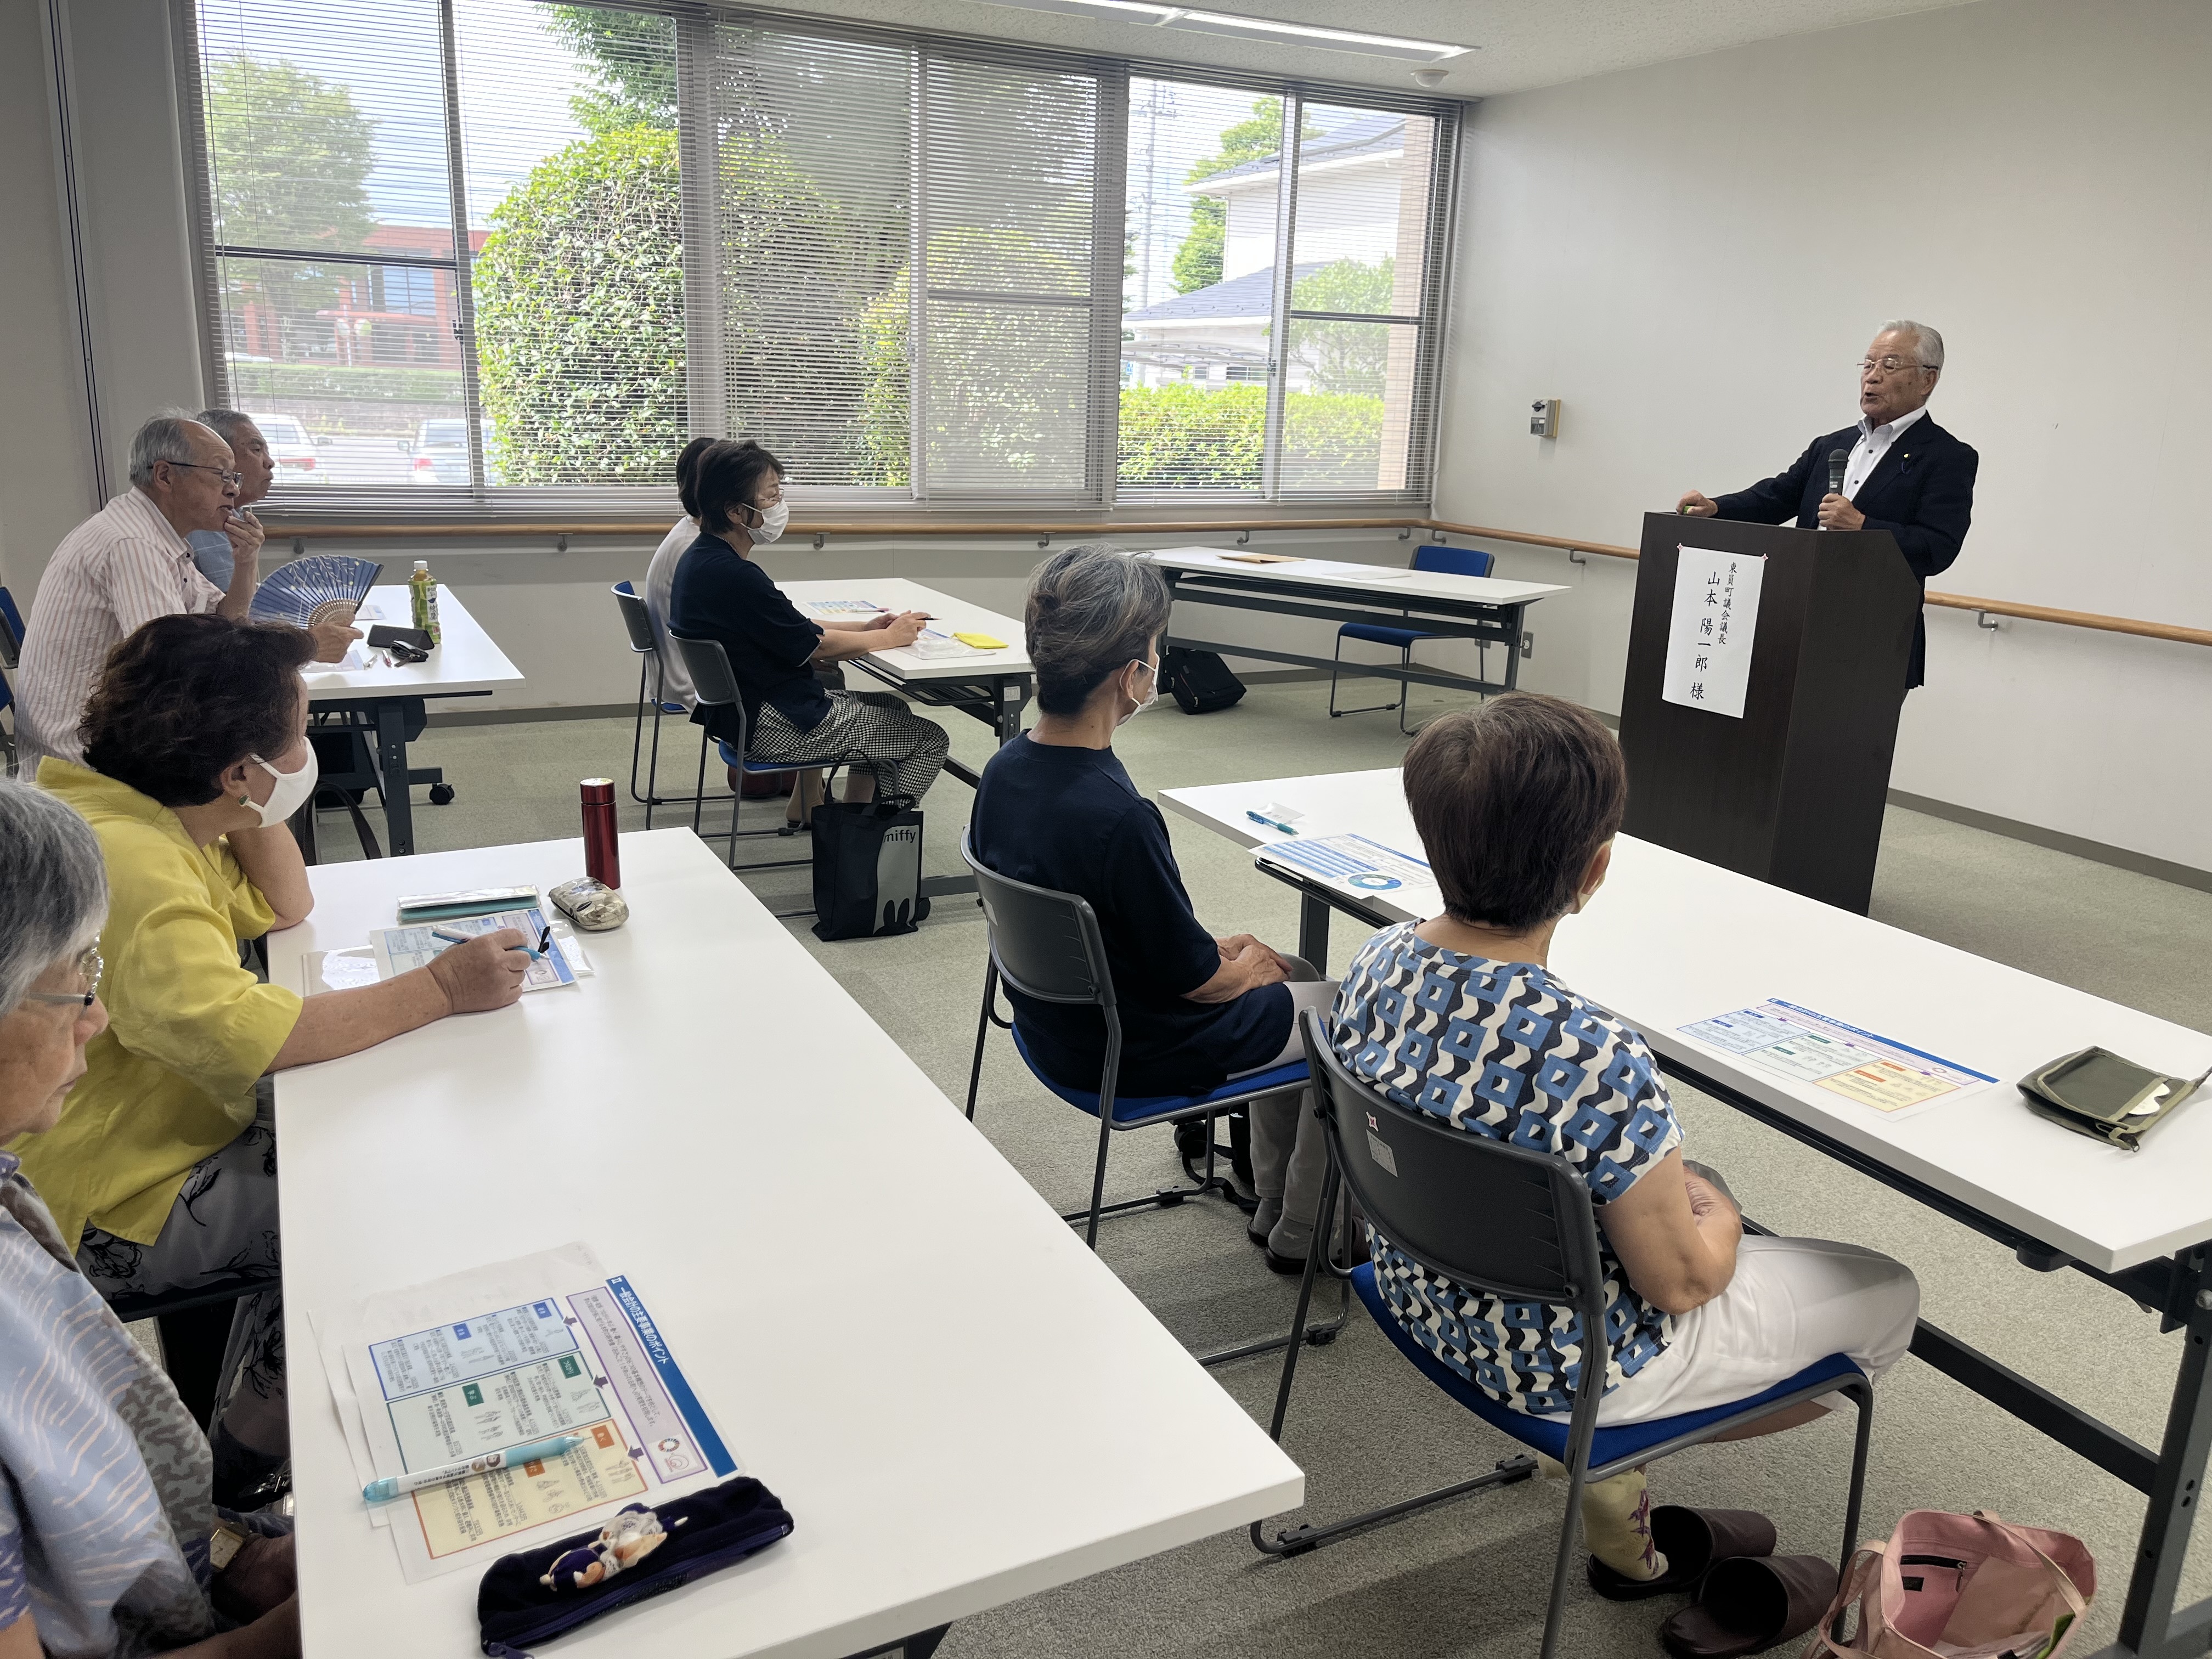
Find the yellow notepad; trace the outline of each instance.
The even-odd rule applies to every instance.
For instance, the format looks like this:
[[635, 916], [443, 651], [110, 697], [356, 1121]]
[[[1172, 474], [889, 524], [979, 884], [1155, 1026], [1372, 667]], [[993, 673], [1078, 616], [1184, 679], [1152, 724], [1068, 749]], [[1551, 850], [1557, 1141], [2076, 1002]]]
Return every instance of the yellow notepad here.
[[994, 650], [1007, 648], [1006, 641], [986, 634], [973, 632], [955, 632], [952, 637], [964, 644], [979, 650]]

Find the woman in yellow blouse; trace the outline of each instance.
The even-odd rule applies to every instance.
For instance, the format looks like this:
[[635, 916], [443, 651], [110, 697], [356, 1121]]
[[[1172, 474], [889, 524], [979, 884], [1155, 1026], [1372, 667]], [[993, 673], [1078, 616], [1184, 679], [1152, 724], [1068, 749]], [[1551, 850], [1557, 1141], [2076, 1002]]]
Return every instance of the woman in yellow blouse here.
[[[313, 648], [306, 634], [205, 615], [174, 615], [149, 622], [114, 649], [83, 716], [84, 767], [47, 757], [37, 781], [89, 821], [101, 844], [111, 893], [99, 989], [111, 1023], [87, 1048], [87, 1069], [54, 1127], [12, 1146], [89, 1279], [108, 1297], [276, 1285], [279, 1276], [274, 1137], [255, 1083], [268, 1072], [347, 1054], [453, 1012], [502, 1007], [518, 998], [526, 961], [511, 929], [452, 949], [428, 967], [374, 986], [304, 999], [290, 988], [262, 982], [240, 964], [240, 941], [302, 921], [313, 902], [301, 854], [285, 820], [313, 795], [317, 778], [300, 669]], [[218, 1496], [239, 1494], [280, 1462], [287, 1448], [279, 1302], [273, 1287], [245, 1297], [234, 1317], [213, 1435]]]

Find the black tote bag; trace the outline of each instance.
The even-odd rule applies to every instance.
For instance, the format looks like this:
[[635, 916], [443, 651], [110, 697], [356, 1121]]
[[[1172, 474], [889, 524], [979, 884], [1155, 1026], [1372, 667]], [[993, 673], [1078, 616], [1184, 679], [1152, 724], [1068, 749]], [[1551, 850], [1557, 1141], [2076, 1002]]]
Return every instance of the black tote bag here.
[[923, 816], [910, 799], [895, 797], [864, 803], [824, 802], [812, 814], [812, 878], [816, 936], [824, 941], [910, 933], [929, 915], [929, 901], [920, 894]]

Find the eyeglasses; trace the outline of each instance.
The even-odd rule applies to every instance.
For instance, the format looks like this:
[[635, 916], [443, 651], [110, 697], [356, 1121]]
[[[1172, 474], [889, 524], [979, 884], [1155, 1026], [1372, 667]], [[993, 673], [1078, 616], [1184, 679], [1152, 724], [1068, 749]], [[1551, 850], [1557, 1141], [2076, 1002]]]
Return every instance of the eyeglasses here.
[[96, 998], [105, 965], [95, 944], [82, 953], [76, 963], [76, 972], [88, 988], [76, 994], [32, 991], [25, 994], [24, 1000], [67, 1006], [73, 1005], [89, 1010]]
[[1920, 363], [1893, 356], [1878, 359], [1862, 359], [1855, 367], [1862, 375], [1876, 369], [1886, 374], [1925, 367]]
[[204, 470], [216, 472], [222, 481], [235, 489], [242, 482], [242, 473], [236, 471], [225, 470], [213, 465], [178, 461], [168, 461], [167, 465], [195, 470]]

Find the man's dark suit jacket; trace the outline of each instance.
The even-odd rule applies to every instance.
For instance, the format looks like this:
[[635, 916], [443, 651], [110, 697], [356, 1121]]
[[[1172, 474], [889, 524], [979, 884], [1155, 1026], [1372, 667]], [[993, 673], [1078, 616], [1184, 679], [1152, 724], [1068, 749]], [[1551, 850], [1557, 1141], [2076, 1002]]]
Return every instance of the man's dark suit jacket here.
[[[1853, 503], [1866, 518], [1865, 529], [1890, 532], [1921, 585], [1954, 563], [1969, 527], [1978, 459], [1977, 452], [1923, 416], [1896, 439], [1854, 497]], [[1829, 493], [1827, 455], [1832, 449], [1851, 450], [1862, 435], [1856, 426], [1816, 439], [1787, 471], [1715, 500], [1720, 519], [1777, 524], [1795, 516], [1797, 528], [1817, 528], [1819, 502]], [[1925, 620], [1917, 622], [1906, 687], [1924, 683]]]

